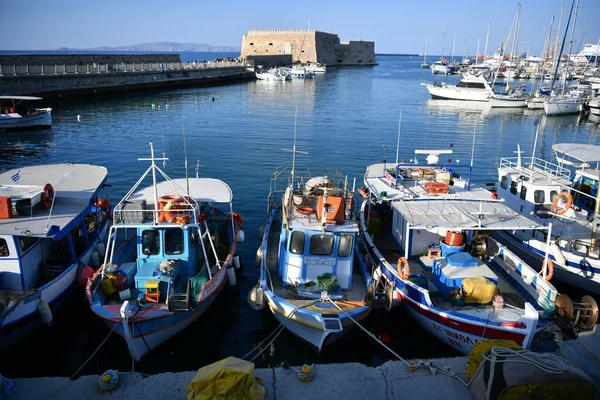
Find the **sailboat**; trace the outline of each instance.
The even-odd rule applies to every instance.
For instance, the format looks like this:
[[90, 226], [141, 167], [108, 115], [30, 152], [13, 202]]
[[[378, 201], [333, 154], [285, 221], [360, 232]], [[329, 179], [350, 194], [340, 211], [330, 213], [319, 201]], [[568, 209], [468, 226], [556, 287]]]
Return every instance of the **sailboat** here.
[[[575, 12], [573, 25], [575, 25], [577, 14], [577, 10], [580, 2], [577, 0], [577, 5], [575, 6], [575, 0], [573, 0], [562, 43], [558, 56], [551, 86], [551, 96], [544, 104], [544, 110], [547, 115], [563, 115], [581, 112], [583, 108], [586, 98], [585, 99], [586, 91], [581, 91], [567, 92], [566, 79], [563, 82], [562, 91], [560, 95], [555, 94], [553, 90], [557, 75], [561, 57], [570, 21], [573, 14], [573, 8], [575, 7]], [[565, 74], [568, 74], [569, 59], [568, 57], [565, 69]], [[570, 47], [572, 48], [574, 28], [572, 28]]]
[[[513, 108], [526, 107], [527, 96], [524, 90], [520, 87], [510, 87], [509, 83], [510, 81], [510, 77], [514, 74], [507, 74], [507, 81], [505, 93], [501, 94], [495, 94], [490, 97], [489, 100], [490, 107], [495, 108]], [[517, 10], [513, 26], [514, 30], [512, 47], [511, 52], [511, 61], [514, 61], [514, 55], [516, 50], [516, 46], [520, 25], [520, 14], [521, 6], [519, 3]], [[513, 31], [512, 27], [510, 31]]]
[[426, 58], [427, 56], [427, 36], [426, 36], [424, 53], [423, 54], [423, 62], [422, 62], [420, 67], [423, 68], [430, 68], [430, 64], [427, 60]]

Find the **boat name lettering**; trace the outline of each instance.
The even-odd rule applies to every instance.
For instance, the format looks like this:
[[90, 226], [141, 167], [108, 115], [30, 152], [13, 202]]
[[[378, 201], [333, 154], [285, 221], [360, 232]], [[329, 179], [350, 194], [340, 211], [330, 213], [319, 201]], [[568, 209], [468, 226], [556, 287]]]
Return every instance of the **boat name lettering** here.
[[304, 260], [305, 264], [316, 264], [323, 265], [321, 264], [331, 265], [335, 265], [335, 261], [336, 261], [335, 257], [315, 257], [309, 256], [311, 257], [304, 257]]

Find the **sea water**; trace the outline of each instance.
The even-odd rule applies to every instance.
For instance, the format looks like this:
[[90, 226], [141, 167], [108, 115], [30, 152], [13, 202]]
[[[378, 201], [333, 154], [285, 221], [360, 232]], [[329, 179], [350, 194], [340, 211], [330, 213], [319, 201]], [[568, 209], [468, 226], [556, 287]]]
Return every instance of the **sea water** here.
[[[526, 158], [532, 154], [534, 138], [539, 131], [536, 156], [552, 157], [551, 145], [561, 142], [598, 144], [599, 125], [581, 116], [547, 117], [540, 111], [489, 109], [485, 104], [432, 100], [420, 83], [435, 80], [457, 83], [459, 76], [433, 77], [429, 69], [420, 69], [420, 58], [380, 56], [375, 67], [330, 69], [312, 79], [277, 82], [256, 81], [225, 86], [113, 94], [108, 96], [67, 99], [48, 103], [53, 109], [52, 130], [0, 134], [0, 169], [47, 163], [90, 163], [108, 167], [112, 205], [117, 203], [149, 165], [137, 159], [149, 157], [149, 142], [153, 141], [157, 157], [167, 157], [163, 168], [172, 178], [185, 177], [185, 158], [187, 154], [188, 174], [222, 179], [232, 187], [235, 210], [244, 218], [245, 242], [238, 248], [243, 268], [237, 271], [237, 286], [227, 288], [208, 311], [174, 340], [167, 341], [137, 364], [134, 369], [148, 373], [191, 370], [228, 356], [242, 357], [257, 346], [264, 352], [254, 360], [259, 366], [308, 363], [359, 362], [372, 366], [394, 357], [358, 328], [320, 354], [284, 329], [272, 345], [260, 344], [278, 325], [271, 313], [253, 311], [246, 303], [246, 295], [259, 277], [253, 261], [260, 240], [256, 234], [265, 221], [270, 174], [276, 166], [291, 165], [292, 154], [281, 149], [291, 149], [296, 131], [296, 148], [309, 154], [297, 154], [296, 165], [336, 167], [360, 188], [366, 166], [380, 161], [414, 160], [414, 149], [453, 149], [453, 154], [445, 156], [454, 164], [469, 165], [473, 154], [473, 181], [483, 184], [496, 181], [496, 168], [501, 157], [514, 157], [519, 143]], [[0, 353], [0, 371], [8, 377], [61, 375], [70, 376], [86, 361], [111, 331], [92, 313], [80, 289], [56, 315], [52, 327], [42, 327], [8, 352]], [[423, 330], [401, 310], [367, 322], [364, 327], [386, 340], [398, 355], [410, 358], [458, 355]], [[113, 333], [81, 372], [98, 374], [110, 368], [128, 372], [132, 366], [124, 340]], [[188, 62], [198, 56], [192, 53], [181, 56]], [[236, 56], [225, 53], [218, 57]]]

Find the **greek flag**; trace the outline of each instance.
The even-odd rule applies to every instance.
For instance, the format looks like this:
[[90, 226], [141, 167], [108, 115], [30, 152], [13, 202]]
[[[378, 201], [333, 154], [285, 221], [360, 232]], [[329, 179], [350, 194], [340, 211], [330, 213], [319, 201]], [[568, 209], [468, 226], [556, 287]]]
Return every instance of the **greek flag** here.
[[11, 176], [11, 180], [15, 183], [19, 183], [18, 182], [20, 179], [20, 170], [18, 170], [15, 174]]

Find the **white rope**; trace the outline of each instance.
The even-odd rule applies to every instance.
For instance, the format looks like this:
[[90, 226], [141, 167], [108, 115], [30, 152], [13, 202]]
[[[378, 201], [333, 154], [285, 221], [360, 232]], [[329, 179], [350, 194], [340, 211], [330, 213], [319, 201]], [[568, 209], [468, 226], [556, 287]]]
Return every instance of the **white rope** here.
[[116, 323], [108, 334], [98, 347], [92, 354], [80, 367], [70, 378], [70, 380], [74, 380], [73, 379], [80, 371], [94, 356], [100, 349], [105, 343], [116, 328], [119, 325], [120, 321]]

